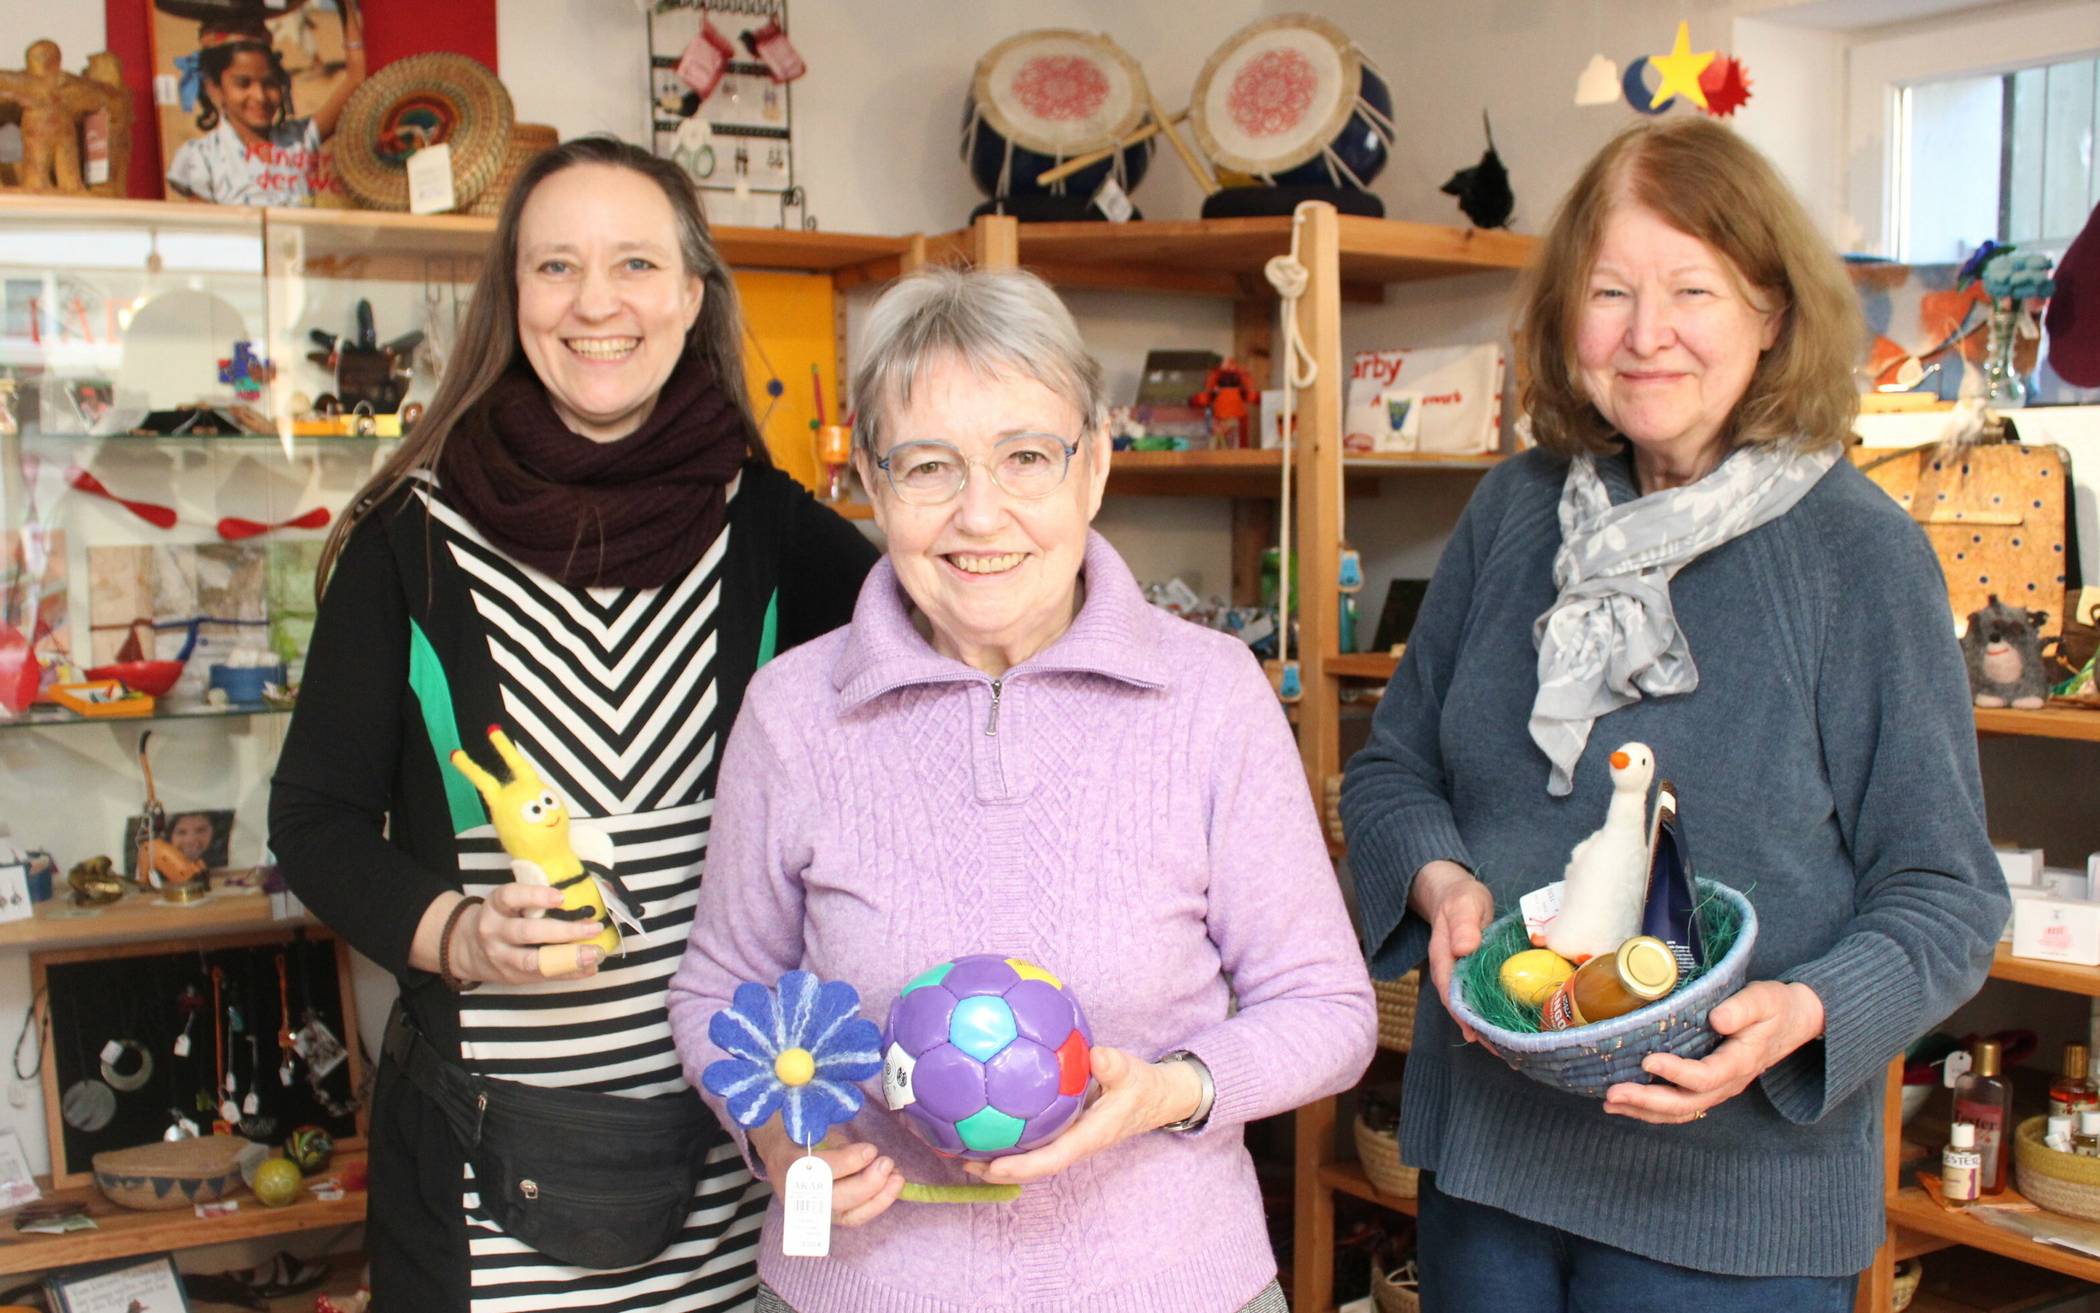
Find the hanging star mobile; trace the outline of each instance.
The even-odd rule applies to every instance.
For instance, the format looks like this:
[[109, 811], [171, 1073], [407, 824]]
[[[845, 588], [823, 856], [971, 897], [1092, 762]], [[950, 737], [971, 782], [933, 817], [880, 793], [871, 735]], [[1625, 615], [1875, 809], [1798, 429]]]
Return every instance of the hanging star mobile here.
[[1660, 74], [1661, 80], [1650, 102], [1650, 108], [1659, 108], [1673, 95], [1681, 94], [1702, 109], [1707, 107], [1706, 95], [1700, 84], [1700, 75], [1716, 58], [1716, 51], [1694, 53], [1690, 48], [1689, 23], [1682, 20], [1678, 27], [1673, 48], [1669, 54], [1649, 57], [1648, 63]]

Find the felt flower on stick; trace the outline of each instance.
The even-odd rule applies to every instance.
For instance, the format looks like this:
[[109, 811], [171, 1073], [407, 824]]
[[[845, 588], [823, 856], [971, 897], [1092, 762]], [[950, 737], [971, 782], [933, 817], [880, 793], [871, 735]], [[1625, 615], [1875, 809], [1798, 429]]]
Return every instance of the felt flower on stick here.
[[858, 1016], [860, 998], [854, 987], [797, 970], [784, 975], [773, 990], [751, 982], [738, 985], [730, 1007], [713, 1015], [709, 1029], [710, 1041], [732, 1056], [710, 1064], [701, 1075], [706, 1089], [724, 1100], [730, 1115], [746, 1129], [757, 1128], [780, 1111], [790, 1139], [808, 1148], [819, 1144], [831, 1127], [851, 1120], [865, 1103], [857, 1083], [881, 1072], [880, 1033], [874, 1023]]

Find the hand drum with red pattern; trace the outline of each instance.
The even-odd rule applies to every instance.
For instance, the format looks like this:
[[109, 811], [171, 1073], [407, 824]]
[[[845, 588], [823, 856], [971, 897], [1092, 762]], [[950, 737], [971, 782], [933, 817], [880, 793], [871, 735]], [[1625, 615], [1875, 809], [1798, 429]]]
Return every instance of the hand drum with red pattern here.
[[1063, 1131], [1080, 1112], [1090, 1080], [1091, 1031], [1077, 1000], [1055, 975], [1023, 959], [987, 954], [968, 956], [930, 968], [907, 984], [889, 1012], [882, 1039], [884, 1099], [917, 1136], [943, 1155], [986, 1161], [1041, 1146]]

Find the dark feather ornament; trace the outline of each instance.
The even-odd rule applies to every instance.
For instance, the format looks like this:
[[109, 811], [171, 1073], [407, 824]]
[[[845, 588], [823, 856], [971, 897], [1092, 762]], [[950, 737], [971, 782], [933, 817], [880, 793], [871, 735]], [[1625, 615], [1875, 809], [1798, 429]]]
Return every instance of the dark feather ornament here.
[[1489, 144], [1477, 165], [1457, 171], [1440, 189], [1444, 193], [1456, 197], [1461, 210], [1477, 228], [1506, 227], [1514, 208], [1514, 197], [1508, 173], [1494, 146], [1491, 125], [1484, 110], [1482, 120]]

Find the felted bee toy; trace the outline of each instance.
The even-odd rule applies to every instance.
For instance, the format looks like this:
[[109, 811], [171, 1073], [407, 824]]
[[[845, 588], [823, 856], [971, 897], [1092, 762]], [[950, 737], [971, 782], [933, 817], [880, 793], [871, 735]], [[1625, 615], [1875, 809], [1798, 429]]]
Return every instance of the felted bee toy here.
[[550, 886], [562, 892], [562, 906], [543, 913], [563, 920], [604, 922], [604, 932], [580, 943], [595, 945], [608, 957], [621, 951], [621, 926], [640, 932], [639, 904], [614, 871], [614, 845], [608, 834], [585, 821], [572, 821], [564, 803], [544, 782], [499, 726], [491, 725], [487, 734], [509, 775], [501, 780], [484, 770], [462, 749], [455, 749], [449, 759], [482, 795], [504, 850], [510, 855], [513, 875], [521, 883]]

